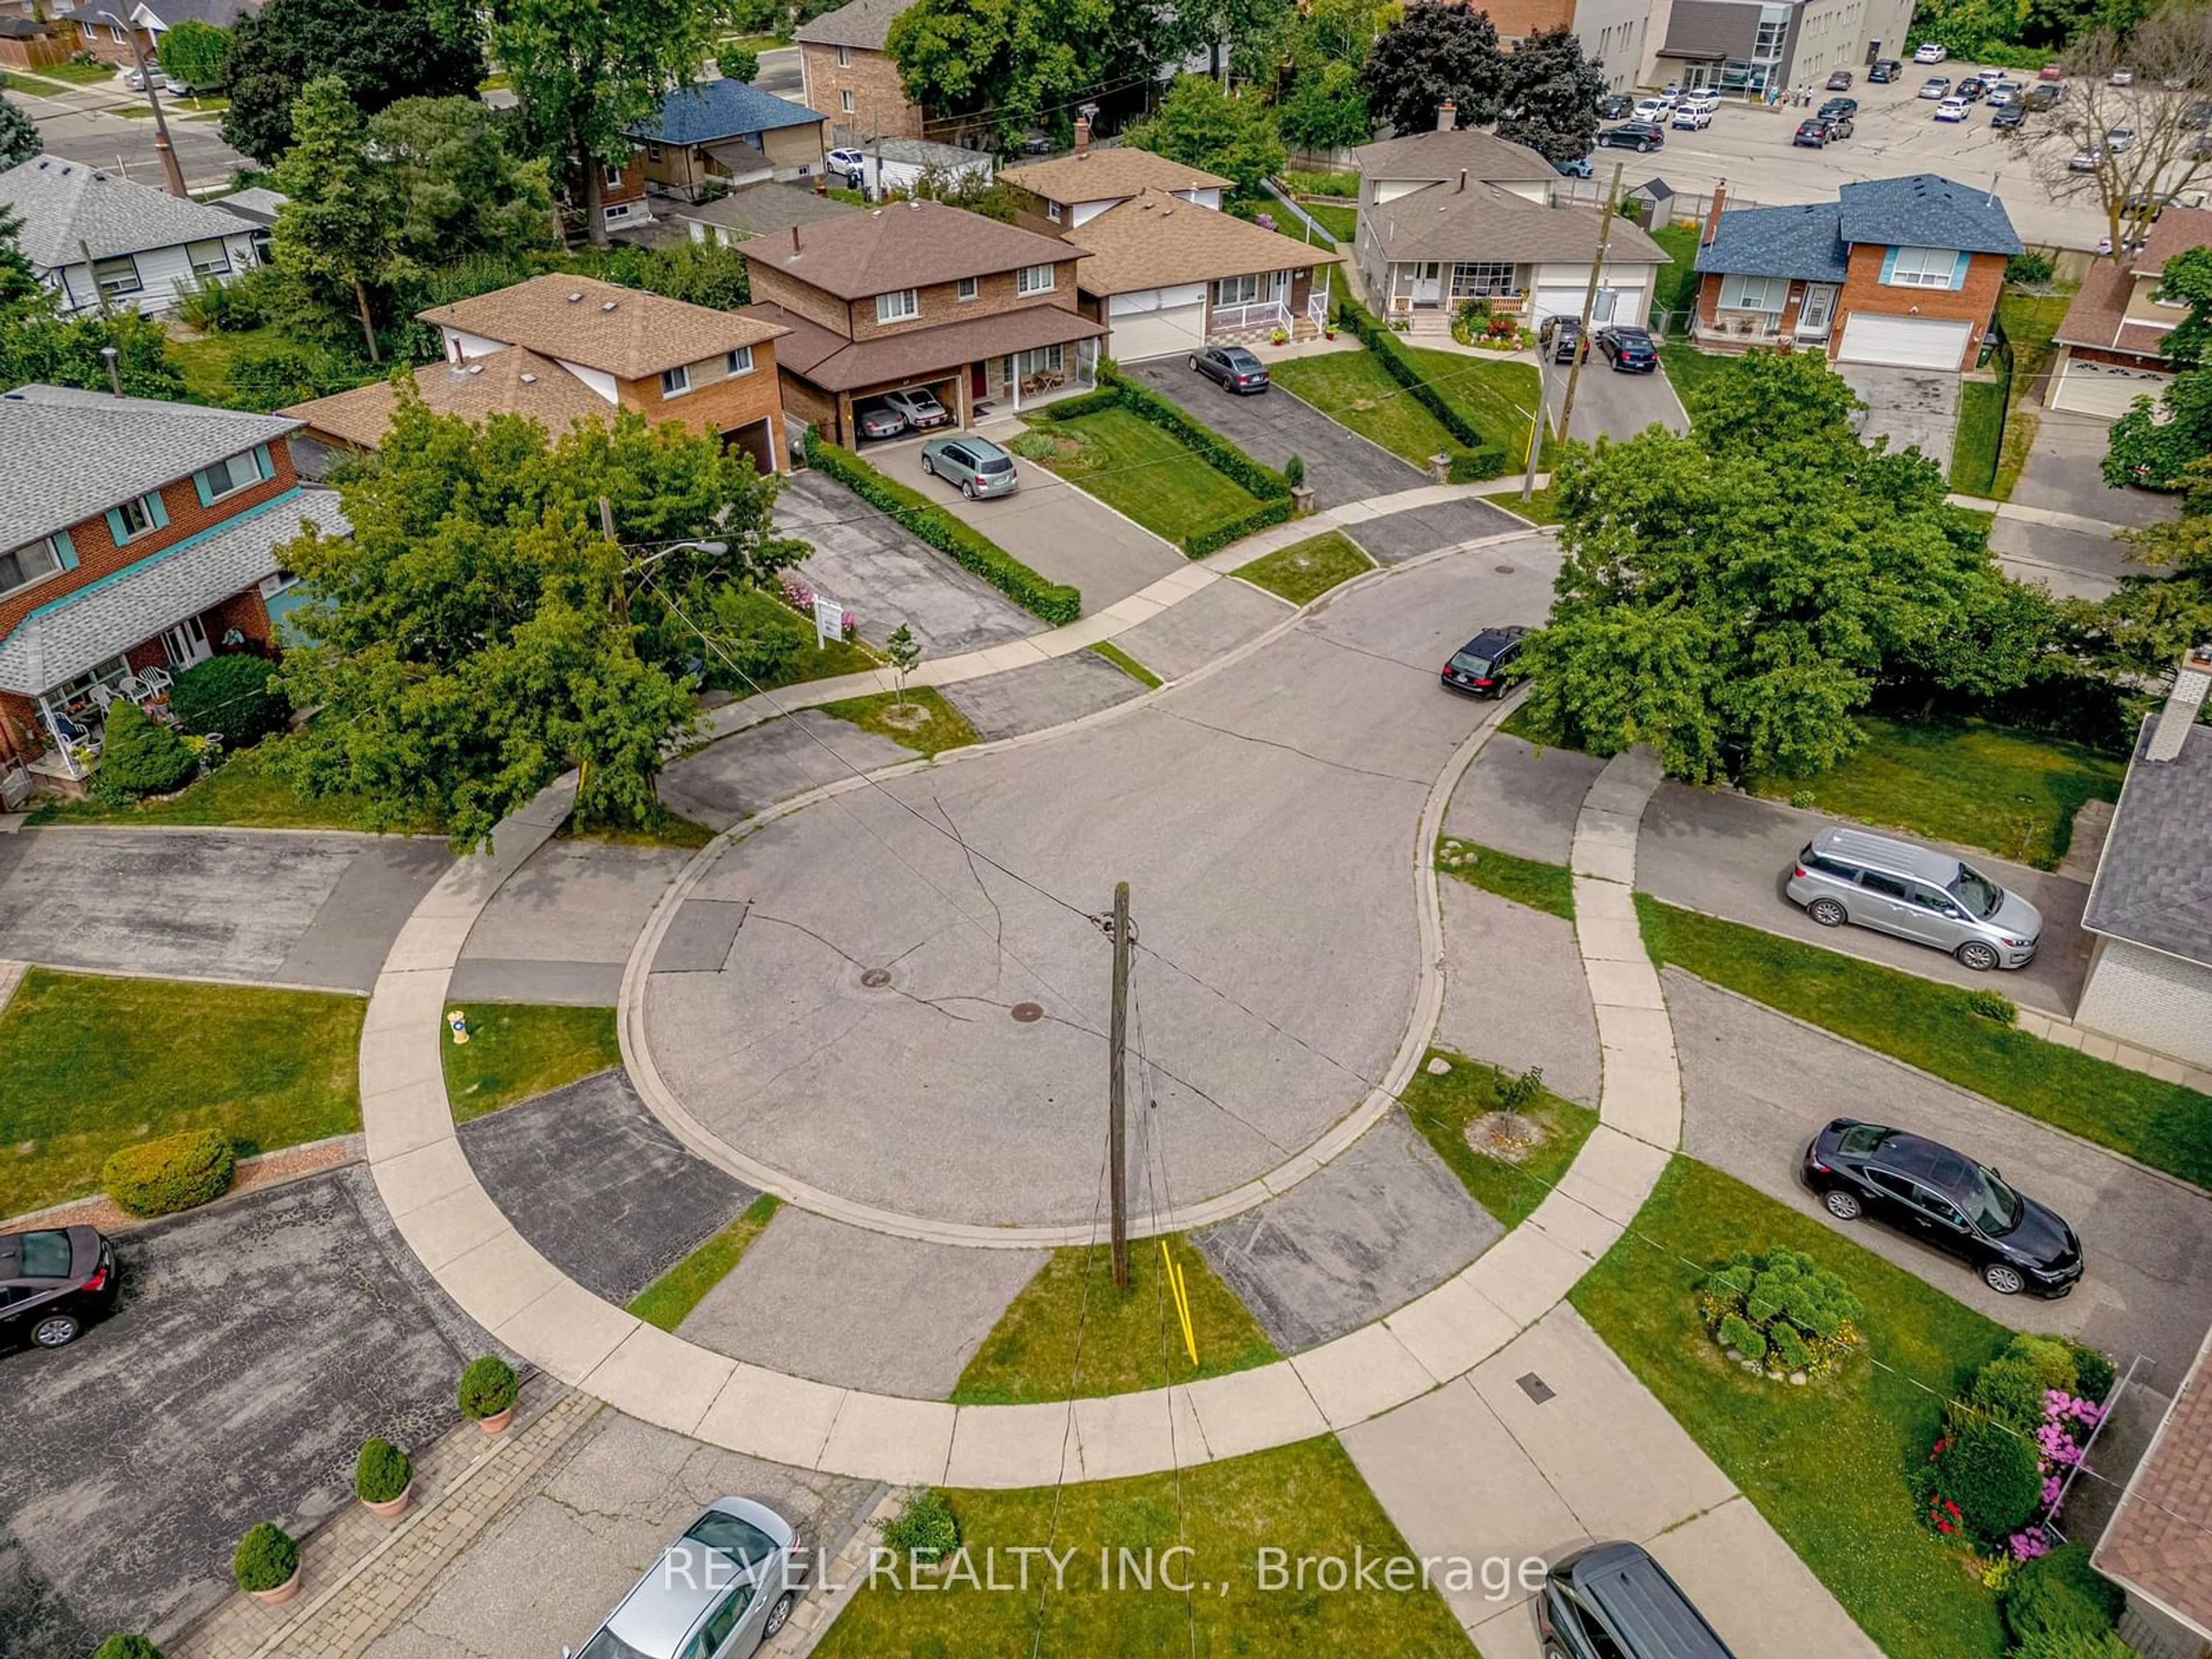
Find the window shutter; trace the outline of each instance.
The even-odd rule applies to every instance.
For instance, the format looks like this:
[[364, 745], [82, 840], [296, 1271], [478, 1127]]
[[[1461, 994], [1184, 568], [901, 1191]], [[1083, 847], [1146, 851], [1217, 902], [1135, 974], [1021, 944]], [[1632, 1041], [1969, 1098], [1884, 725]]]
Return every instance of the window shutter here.
[[268, 445], [263, 444], [256, 447], [252, 453], [259, 477], [264, 480], [272, 477], [274, 473], [273, 462]]
[[56, 532], [52, 538], [64, 571], [77, 568], [78, 560], [70, 533], [66, 530]]
[[166, 527], [169, 522], [165, 502], [159, 490], [151, 492], [143, 499], [149, 510], [152, 526], [156, 529]]
[[1895, 269], [1899, 251], [1896, 246], [1892, 246], [1885, 249], [1879, 280], [1882, 284], [1891, 283]]
[[192, 482], [201, 507], [211, 506], [214, 494], [210, 490], [206, 472], [203, 471], [193, 475]]
[[1954, 273], [1949, 285], [1953, 291], [1963, 290], [1971, 265], [1972, 253], [1961, 250], [1956, 254]]
[[113, 543], [119, 548], [129, 539], [129, 532], [118, 508], [109, 508], [105, 515]]

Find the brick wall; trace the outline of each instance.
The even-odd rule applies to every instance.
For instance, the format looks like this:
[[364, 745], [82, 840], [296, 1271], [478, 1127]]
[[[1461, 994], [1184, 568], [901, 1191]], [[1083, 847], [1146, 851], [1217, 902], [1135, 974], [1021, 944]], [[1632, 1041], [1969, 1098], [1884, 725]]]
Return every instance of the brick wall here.
[[209, 640], [220, 653], [226, 648], [222, 641], [232, 629], [241, 634], [254, 653], [274, 656], [272, 624], [258, 587], [246, 589], [226, 600], [204, 615]]
[[787, 372], [781, 375], [781, 390], [785, 410], [804, 422], [817, 426], [833, 441], [844, 441], [839, 432], [837, 403], [833, 396]]
[[1847, 278], [1838, 296], [1829, 344], [1832, 354], [1839, 345], [1850, 315], [1859, 311], [1893, 316], [1913, 314], [1929, 319], [1966, 319], [1976, 325], [1960, 368], [1971, 368], [1996, 309], [2008, 261], [2003, 255], [1983, 253], [1972, 254], [1966, 282], [1961, 289], [1885, 285], [1880, 280], [1886, 249], [1879, 245], [1853, 245], [1849, 257]]
[[658, 378], [617, 381], [617, 398], [623, 407], [641, 413], [651, 422], [678, 420], [696, 432], [719, 434], [756, 426], [767, 419], [778, 432], [775, 445], [777, 471], [784, 467], [780, 433], [782, 403], [773, 343], [763, 343], [753, 347], [753, 368], [748, 373], [731, 378], [723, 372], [724, 360], [719, 356], [690, 365], [691, 391], [664, 397]]
[[[748, 260], [751, 298], [757, 303], [775, 303], [844, 337], [849, 337], [849, 308], [847, 302], [762, 261]], [[787, 232], [778, 239], [784, 247], [790, 246]]]
[[1499, 36], [1512, 41], [1540, 30], [1569, 27], [1573, 20], [1575, 9], [1573, 0], [1486, 0], [1486, 9]]
[[[900, 84], [896, 66], [886, 52], [855, 48], [847, 49], [848, 64], [839, 66], [839, 47], [805, 43], [801, 46], [804, 96], [807, 106], [842, 126], [884, 137], [927, 137], [923, 109], [908, 100]], [[852, 96], [849, 109], [844, 99], [848, 93]]]
[[848, 332], [851, 338], [864, 340], [1048, 304], [1073, 312], [1078, 305], [1076, 260], [1070, 258], [1054, 261], [1054, 285], [1051, 292], [1024, 295], [1018, 292], [1016, 272], [1006, 271], [979, 276], [975, 297], [964, 301], [958, 299], [957, 283], [923, 286], [918, 292], [919, 313], [915, 319], [886, 325], [878, 323], [873, 296], [852, 302]]

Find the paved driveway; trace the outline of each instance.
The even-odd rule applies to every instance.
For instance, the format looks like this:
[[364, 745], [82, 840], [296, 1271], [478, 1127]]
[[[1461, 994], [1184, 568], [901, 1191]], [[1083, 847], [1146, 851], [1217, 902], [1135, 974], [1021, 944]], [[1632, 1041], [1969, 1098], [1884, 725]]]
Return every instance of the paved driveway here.
[[[2186, 1369], [2212, 1316], [2212, 1195], [2115, 1157], [2022, 1115], [1669, 969], [1663, 981], [1684, 1077], [1684, 1150], [1821, 1221], [2005, 1324], [2063, 1331], [2127, 1359], [2140, 1351], [2158, 1364], [2151, 1380], [2171, 1389]], [[1818, 1126], [1837, 1115], [1868, 1117], [1938, 1138], [2001, 1170], [2014, 1184], [2069, 1219], [2082, 1239], [2088, 1275], [2069, 1296], [2054, 1303], [1997, 1296], [1958, 1261], [1880, 1225], [1834, 1224], [1796, 1177], [1807, 1139]]]
[[1973, 988], [1994, 989], [2025, 1005], [2070, 1017], [2086, 974], [2089, 943], [2079, 927], [2087, 884], [2008, 863], [1975, 849], [1959, 849], [1978, 867], [2037, 906], [2045, 921], [2037, 958], [2025, 969], [1977, 974], [1933, 948], [1858, 927], [1821, 928], [1783, 894], [1789, 866], [1815, 830], [1835, 820], [1776, 802], [1664, 783], [1645, 813], [1638, 847], [1637, 885], [1662, 899], [1923, 975]]
[[1838, 364], [1838, 371], [1868, 406], [1862, 435], [1867, 441], [1887, 435], [1893, 453], [1913, 447], [1948, 472], [1956, 429], [1960, 377], [1954, 374], [1893, 368]]
[[[948, 483], [921, 473], [919, 458], [923, 439], [871, 446], [869, 461], [899, 482], [921, 492], [1049, 579], [1079, 587], [1085, 616], [1103, 610], [1188, 562], [1180, 550], [1037, 464], [1017, 460], [1021, 488], [1012, 495], [971, 501]], [[1012, 420], [985, 424], [983, 434], [1006, 445], [1024, 428]], [[1044, 624], [1033, 622], [1029, 632], [1039, 631]]]
[[[1655, 423], [1677, 434], [1688, 430], [1687, 414], [1662, 368], [1647, 375], [1615, 372], [1595, 349], [1577, 382], [1575, 406], [1571, 417], [1571, 438], [1589, 442], [1601, 435], [1616, 439], [1632, 437]], [[1554, 421], [1565, 398], [1569, 367], [1546, 360], [1542, 367], [1546, 380], [1546, 402]]]
[[2038, 414], [2036, 434], [2008, 505], [2033, 515], [2055, 514], [2072, 522], [2055, 522], [2001, 513], [1992, 527], [1990, 542], [2009, 574], [2025, 580], [2043, 581], [2060, 595], [2096, 598], [2110, 592], [2130, 569], [2142, 569], [2128, 562], [2129, 544], [2115, 538], [2112, 527], [2147, 526], [2171, 520], [2179, 511], [2175, 498], [2144, 489], [2107, 488], [2100, 465], [2107, 447], [2109, 423], [2089, 416], [2045, 409]]
[[1189, 369], [1183, 356], [1128, 365], [1124, 374], [1165, 396], [1264, 464], [1279, 470], [1293, 453], [1304, 458], [1317, 505], [1325, 507], [1419, 488], [1428, 481], [1424, 474], [1394, 454], [1341, 426], [1309, 404], [1278, 387], [1256, 396], [1231, 396]]

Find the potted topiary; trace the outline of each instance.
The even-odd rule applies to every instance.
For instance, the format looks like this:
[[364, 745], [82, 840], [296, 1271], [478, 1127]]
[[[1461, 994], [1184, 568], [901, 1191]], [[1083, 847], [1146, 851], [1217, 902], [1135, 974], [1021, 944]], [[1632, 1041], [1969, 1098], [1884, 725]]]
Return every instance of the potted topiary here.
[[405, 1512], [410, 1504], [413, 1474], [411, 1462], [405, 1452], [385, 1439], [374, 1437], [363, 1443], [357, 1462], [356, 1484], [357, 1498], [378, 1518], [390, 1522]]
[[234, 1555], [234, 1573], [240, 1588], [267, 1606], [280, 1606], [295, 1597], [300, 1587], [301, 1565], [297, 1542], [273, 1522], [258, 1522], [243, 1536]]
[[164, 1659], [161, 1650], [145, 1637], [133, 1633], [116, 1632], [106, 1637], [95, 1650], [92, 1659]]
[[464, 1415], [476, 1421], [484, 1434], [502, 1433], [509, 1425], [518, 1390], [516, 1376], [509, 1365], [495, 1356], [483, 1356], [471, 1360], [461, 1376], [459, 1395], [459, 1407]]

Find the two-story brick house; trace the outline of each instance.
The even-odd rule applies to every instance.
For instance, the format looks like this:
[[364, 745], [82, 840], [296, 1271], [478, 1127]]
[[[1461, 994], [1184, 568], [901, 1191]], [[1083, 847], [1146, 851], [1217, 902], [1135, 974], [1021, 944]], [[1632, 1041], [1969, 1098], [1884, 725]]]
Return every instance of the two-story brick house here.
[[[310, 521], [327, 532], [349, 529], [332, 493], [302, 489], [288, 444], [298, 420], [33, 384], [0, 395], [0, 762], [24, 763], [59, 787], [81, 787], [100, 733], [105, 702], [118, 695], [159, 693], [138, 678], [152, 669], [172, 675], [222, 650], [274, 653], [272, 615], [282, 617], [291, 581], [276, 556]], [[92, 741], [64, 743], [74, 726]]]
[[848, 3], [802, 24], [793, 33], [800, 50], [804, 103], [827, 116], [842, 133], [856, 140], [876, 137], [919, 138], [931, 137], [925, 108], [906, 98], [897, 68], [885, 48], [891, 24], [913, 0], [848, 0]]
[[[603, 419], [618, 410], [635, 410], [653, 422], [675, 421], [746, 452], [763, 474], [787, 467], [776, 345], [787, 331], [776, 325], [576, 276], [550, 274], [418, 314], [442, 330], [445, 362], [416, 370], [416, 385], [428, 407], [474, 421], [499, 411], [535, 417], [556, 437], [579, 419]], [[292, 406], [286, 413], [305, 426], [304, 437], [323, 451], [374, 449], [388, 428], [396, 394], [386, 381]], [[302, 463], [319, 471], [320, 455]]]
[[2055, 337], [2059, 349], [2046, 399], [2049, 408], [2107, 419], [2126, 413], [2138, 397], [2160, 398], [2174, 373], [2162, 355], [2167, 334], [2188, 313], [2185, 301], [2162, 297], [2162, 274], [2168, 259], [2191, 248], [2212, 246], [2212, 210], [2169, 207], [2159, 216], [2142, 246], [2129, 256], [2097, 262], [2087, 276]]
[[841, 444], [854, 442], [854, 406], [892, 391], [928, 389], [964, 427], [981, 405], [1002, 399], [1015, 409], [1026, 398], [1091, 380], [1103, 325], [1079, 313], [1077, 267], [1085, 252], [1064, 241], [938, 203], [915, 200], [790, 229], [787, 236], [762, 239], [745, 246], [755, 301], [742, 314], [788, 331], [777, 347], [786, 407]]
[[1993, 319], [2007, 264], [2022, 248], [2002, 202], [1992, 193], [1926, 173], [1842, 185], [1837, 203], [1727, 210], [1724, 188], [1716, 190], [1695, 264], [1699, 276], [1692, 336], [1707, 349], [1737, 350], [1759, 345], [1821, 349], [1832, 362], [1962, 372], [1972, 368]]

